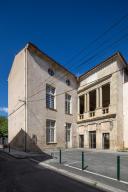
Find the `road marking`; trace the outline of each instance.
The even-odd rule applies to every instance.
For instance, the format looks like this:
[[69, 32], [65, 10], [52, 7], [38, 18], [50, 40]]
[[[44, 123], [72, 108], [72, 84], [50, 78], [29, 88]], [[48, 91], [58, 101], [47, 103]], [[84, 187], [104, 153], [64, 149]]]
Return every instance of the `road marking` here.
[[72, 165], [76, 163], [79, 163], [81, 161], [76, 161], [74, 162], [66, 164], [68, 165]]
[[[112, 180], [117, 181], [118, 181], [117, 179], [107, 176], [97, 173], [85, 170], [83, 170], [84, 172], [92, 174], [98, 176]], [[72, 166], [68, 164], [63, 164], [67, 167], [68, 167], [78, 170], [82, 171], [81, 170], [81, 169], [77, 167]], [[124, 183], [122, 184], [127, 184], [128, 186], [128, 182], [121, 180], [118, 182]]]

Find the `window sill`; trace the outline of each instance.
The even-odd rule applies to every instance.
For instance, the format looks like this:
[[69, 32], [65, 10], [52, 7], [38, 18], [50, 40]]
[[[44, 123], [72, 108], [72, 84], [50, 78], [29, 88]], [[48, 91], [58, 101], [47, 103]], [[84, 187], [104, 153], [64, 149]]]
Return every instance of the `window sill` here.
[[48, 145], [53, 144], [57, 144], [57, 142], [47, 142], [46, 144]]
[[73, 116], [73, 114], [69, 113], [64, 113], [67, 115]]
[[57, 110], [52, 108], [46, 107], [46, 109], [54, 111], [58, 112], [57, 111]]

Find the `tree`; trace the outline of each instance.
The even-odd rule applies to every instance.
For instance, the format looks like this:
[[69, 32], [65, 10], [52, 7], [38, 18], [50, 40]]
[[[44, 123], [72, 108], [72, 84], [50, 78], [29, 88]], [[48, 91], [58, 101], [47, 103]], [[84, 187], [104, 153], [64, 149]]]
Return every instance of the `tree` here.
[[4, 137], [8, 135], [8, 119], [6, 117], [0, 116], [0, 137]]

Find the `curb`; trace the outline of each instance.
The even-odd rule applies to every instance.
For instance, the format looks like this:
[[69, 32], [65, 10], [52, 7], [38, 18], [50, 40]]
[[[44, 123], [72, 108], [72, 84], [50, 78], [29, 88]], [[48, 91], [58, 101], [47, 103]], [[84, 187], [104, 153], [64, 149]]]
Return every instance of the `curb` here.
[[46, 163], [40, 162], [36, 160], [31, 158], [30, 160], [34, 162], [39, 163], [39, 165], [44, 167], [45, 168], [56, 172], [60, 174], [75, 180], [84, 184], [86, 184], [90, 186], [98, 189], [103, 190], [107, 192], [126, 192], [126, 191], [119, 189], [118, 189], [114, 187], [109, 186], [100, 182], [98, 182], [94, 180], [88, 179], [90, 178], [80, 176], [65, 170], [60, 168], [57, 168]]

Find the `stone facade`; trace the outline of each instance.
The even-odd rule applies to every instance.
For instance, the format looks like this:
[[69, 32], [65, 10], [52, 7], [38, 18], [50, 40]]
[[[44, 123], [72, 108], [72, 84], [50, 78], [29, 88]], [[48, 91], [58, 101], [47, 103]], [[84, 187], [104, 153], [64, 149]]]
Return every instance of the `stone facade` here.
[[[59, 147], [63, 148], [67, 147], [69, 148], [73, 147], [77, 147], [77, 101], [77, 78], [63, 67], [54, 61], [34, 46], [30, 44], [17, 54], [14, 60], [13, 65], [9, 77], [9, 87], [8, 91], [9, 95], [9, 134], [9, 141], [13, 147], [14, 146], [24, 148], [28, 150], [42, 150], [45, 148], [55, 148]], [[55, 88], [55, 105], [56, 105], [54, 110], [46, 107], [46, 85], [50, 85]], [[46, 120], [55, 120], [55, 141], [48, 143], [46, 141]], [[65, 95], [66, 93], [70, 94], [71, 98], [71, 114], [65, 114]], [[70, 137], [70, 141], [65, 141], [65, 127], [66, 123], [71, 124]], [[48, 72], [49, 68], [54, 71], [54, 75], [50, 76]], [[66, 80], [70, 80], [70, 85], [67, 85]], [[33, 141], [33, 135], [37, 139]], [[14, 110], [20, 107], [17, 111]]]
[[[128, 147], [128, 130], [127, 121], [128, 117], [127, 112], [128, 106], [124, 104], [127, 99], [127, 75], [126, 70], [127, 66], [122, 56], [118, 53], [117, 53], [102, 63], [78, 78], [62, 66], [52, 59], [50, 58], [31, 43], [29, 43], [23, 50], [16, 55], [9, 76], [8, 83], [8, 92], [9, 98], [8, 102], [9, 108], [9, 141], [12, 146], [31, 151], [36, 150], [42, 150], [46, 148], [70, 148], [74, 147], [95, 148], [99, 149], [108, 148], [116, 150], [124, 147]], [[54, 110], [46, 107], [46, 86], [48, 85], [52, 86], [55, 90]], [[55, 121], [54, 138], [54, 142], [46, 142], [47, 138], [46, 129], [46, 122], [50, 120]], [[71, 114], [65, 114], [65, 96], [67, 92], [71, 97]], [[66, 125], [67, 123], [71, 125], [68, 141], [66, 138]], [[110, 93], [110, 102], [108, 105], [108, 100], [105, 96], [105, 87]], [[84, 97], [83, 110], [81, 113], [80, 96]], [[91, 96], [93, 99], [93, 104], [94, 112], [90, 107]], [[51, 68], [54, 74], [50, 75], [48, 71]], [[105, 100], [107, 107], [104, 107], [103, 100]], [[66, 83], [69, 79], [70, 84]], [[103, 87], [108, 84], [110, 86]]]
[[[126, 102], [125, 98], [128, 91], [125, 87], [126, 82], [124, 82], [124, 70], [127, 66], [123, 59], [117, 54], [116, 54], [92, 70], [84, 75], [80, 77], [80, 85], [78, 89], [78, 103], [80, 95], [84, 95], [85, 99], [84, 98], [85, 103], [84, 112], [83, 114], [78, 114], [78, 130], [79, 137], [84, 134], [84, 148], [95, 148], [100, 149], [109, 148], [113, 150], [120, 149], [127, 147], [126, 140], [128, 139], [127, 134], [128, 129], [125, 125], [125, 133], [124, 130], [124, 125], [126, 121], [127, 116], [123, 117], [123, 113], [124, 109], [123, 102]], [[110, 104], [106, 107], [102, 107], [103, 101], [103, 94], [102, 92], [103, 86], [109, 84], [110, 86]], [[95, 111], [89, 111], [89, 93], [94, 90], [96, 90], [96, 106]], [[125, 93], [124, 99], [123, 97], [123, 88]], [[96, 146], [91, 146], [94, 142]], [[110, 138], [104, 139], [105, 136]], [[92, 132], [95, 135], [91, 135]], [[106, 142], [106, 145], [103, 143]], [[79, 113], [79, 107], [78, 110]]]

